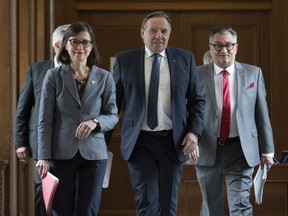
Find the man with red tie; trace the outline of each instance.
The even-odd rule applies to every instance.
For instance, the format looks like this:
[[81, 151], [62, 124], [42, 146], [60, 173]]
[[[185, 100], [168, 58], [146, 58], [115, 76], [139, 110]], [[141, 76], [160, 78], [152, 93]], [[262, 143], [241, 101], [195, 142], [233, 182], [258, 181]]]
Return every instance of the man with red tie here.
[[201, 140], [198, 148], [189, 156], [196, 164], [195, 168], [202, 195], [201, 216], [222, 216], [228, 213], [224, 211], [223, 190], [223, 182], [225, 181], [229, 208], [229, 215], [253, 215], [252, 206], [250, 202], [250, 190], [252, 186], [252, 176], [255, 166], [267, 164], [268, 169], [273, 165], [274, 145], [272, 131], [266, 99], [266, 92], [262, 72], [260, 68], [255, 66], [241, 63], [235, 61], [238, 47], [237, 38], [237, 34], [232, 28], [225, 26], [216, 26], [210, 33], [209, 40], [210, 54], [211, 52], [213, 62], [197, 68], [200, 81], [200, 86], [201, 92], [205, 98], [206, 104], [204, 115], [204, 128]]

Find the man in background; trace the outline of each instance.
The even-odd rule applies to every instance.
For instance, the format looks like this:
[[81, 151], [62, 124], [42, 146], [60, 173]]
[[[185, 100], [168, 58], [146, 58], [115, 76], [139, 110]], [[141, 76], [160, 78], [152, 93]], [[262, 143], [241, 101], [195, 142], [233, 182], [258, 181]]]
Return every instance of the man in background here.
[[[30, 65], [27, 71], [26, 75], [20, 95], [18, 102], [16, 115], [15, 132], [15, 142], [16, 154], [18, 158], [22, 160], [26, 160], [30, 157], [33, 158], [35, 165], [37, 161], [37, 150], [38, 152], [37, 144], [38, 140], [37, 136], [38, 132], [38, 121], [40, 98], [42, 86], [42, 83], [48, 69], [59, 66], [57, 59], [58, 52], [61, 45], [63, 36], [65, 32], [69, 25], [61, 25], [55, 29], [52, 35], [52, 44], [55, 54], [54, 59], [42, 62], [37, 62]], [[35, 166], [34, 166], [35, 194], [35, 216], [45, 216], [47, 215], [42, 195], [42, 190], [41, 179]]]
[[210, 51], [211, 50], [209, 50], [205, 52], [203, 56], [203, 64], [208, 64], [212, 62], [213, 61], [212, 58]]

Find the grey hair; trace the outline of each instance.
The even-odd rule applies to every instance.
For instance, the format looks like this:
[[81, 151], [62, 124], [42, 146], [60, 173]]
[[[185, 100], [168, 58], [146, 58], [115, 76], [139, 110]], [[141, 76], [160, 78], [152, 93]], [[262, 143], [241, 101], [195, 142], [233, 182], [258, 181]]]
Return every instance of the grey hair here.
[[64, 24], [66, 25], [61, 25], [57, 27], [54, 31], [52, 35], [52, 44], [53, 48], [54, 46], [57, 42], [62, 42], [63, 36], [65, 32], [68, 28], [71, 25], [69, 24]]
[[237, 43], [237, 35], [236, 31], [231, 28], [231, 27], [223, 25], [219, 25], [221, 26], [217, 26], [212, 29], [209, 36], [209, 42], [210, 44], [213, 43], [214, 38], [215, 34], [219, 33], [220, 34], [224, 34], [228, 32], [232, 35], [233, 39], [235, 40], [234, 43]]
[[159, 17], [165, 18], [168, 22], [170, 26], [171, 29], [171, 20], [169, 16], [165, 13], [162, 11], [156, 11], [154, 12], [153, 12], [147, 15], [143, 20], [141, 24], [141, 28], [145, 29], [147, 23], [150, 18]]

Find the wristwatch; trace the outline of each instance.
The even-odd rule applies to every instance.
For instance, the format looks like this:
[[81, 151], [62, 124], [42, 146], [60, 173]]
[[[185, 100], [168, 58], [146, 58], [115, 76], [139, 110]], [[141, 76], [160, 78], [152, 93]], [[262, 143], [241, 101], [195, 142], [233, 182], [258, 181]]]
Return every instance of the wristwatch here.
[[92, 120], [94, 121], [92, 122], [96, 123], [97, 126], [99, 122], [96, 118]]
[[99, 122], [96, 118], [91, 120], [95, 123], [96, 123], [96, 126], [94, 130], [95, 131], [97, 132], [101, 130], [101, 127]]

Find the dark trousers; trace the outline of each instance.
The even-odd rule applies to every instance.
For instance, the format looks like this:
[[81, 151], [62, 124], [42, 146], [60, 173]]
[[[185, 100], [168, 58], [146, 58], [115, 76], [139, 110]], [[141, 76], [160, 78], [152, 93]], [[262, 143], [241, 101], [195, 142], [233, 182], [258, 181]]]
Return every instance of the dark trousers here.
[[35, 210], [35, 216], [47, 216], [47, 214], [43, 198], [42, 193], [42, 182], [37, 169], [36, 166], [37, 160], [34, 160], [34, 179], [35, 183], [34, 187], [35, 193], [35, 198], [34, 202]]
[[70, 160], [50, 160], [50, 170], [53, 174], [59, 178], [59, 184], [55, 194], [54, 200], [52, 206], [52, 216], [97, 216], [98, 214], [100, 203], [101, 198], [103, 181], [107, 164], [107, 160], [96, 160], [90, 161], [83, 158], [79, 152]]
[[130, 159], [129, 158], [128, 165], [132, 186], [134, 192], [136, 205], [136, 216], [176, 216], [178, 201], [178, 189], [180, 184], [183, 168], [183, 163], [179, 161], [177, 157], [172, 135], [164, 137], [158, 138], [147, 135], [140, 134]]

